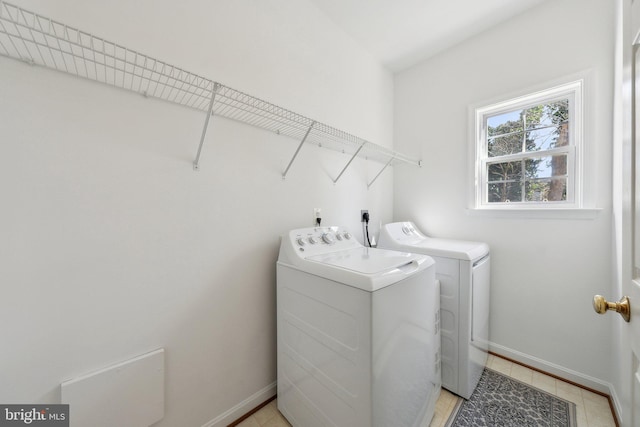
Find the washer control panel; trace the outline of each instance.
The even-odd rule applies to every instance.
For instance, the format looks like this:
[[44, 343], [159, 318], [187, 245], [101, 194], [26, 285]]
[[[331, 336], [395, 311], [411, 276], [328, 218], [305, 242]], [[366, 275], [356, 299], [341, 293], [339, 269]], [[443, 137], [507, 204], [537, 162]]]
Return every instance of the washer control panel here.
[[354, 237], [350, 232], [343, 227], [331, 226], [333, 227], [313, 227], [293, 230], [289, 232], [288, 237], [290, 245], [295, 248], [299, 256], [304, 257], [325, 253], [349, 249], [362, 246]]

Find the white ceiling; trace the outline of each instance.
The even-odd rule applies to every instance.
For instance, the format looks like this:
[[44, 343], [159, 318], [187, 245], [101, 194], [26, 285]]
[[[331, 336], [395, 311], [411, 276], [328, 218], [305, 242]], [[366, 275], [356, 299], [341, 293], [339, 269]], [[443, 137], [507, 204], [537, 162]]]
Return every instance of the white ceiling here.
[[399, 71], [465, 40], [546, 0], [311, 0], [335, 22], [392, 71]]

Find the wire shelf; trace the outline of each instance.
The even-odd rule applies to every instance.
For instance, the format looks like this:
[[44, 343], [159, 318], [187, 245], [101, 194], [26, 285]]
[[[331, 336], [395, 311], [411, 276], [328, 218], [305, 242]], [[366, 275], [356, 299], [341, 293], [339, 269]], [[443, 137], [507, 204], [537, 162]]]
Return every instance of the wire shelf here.
[[[71, 74], [83, 78], [135, 92], [144, 95], [224, 117], [323, 147], [352, 155], [362, 157], [390, 165], [397, 162], [407, 163], [419, 166], [421, 162], [286, 109], [115, 43], [111, 42], [0, 0], [0, 55]], [[209, 117], [208, 115], [197, 157], [202, 147]]]

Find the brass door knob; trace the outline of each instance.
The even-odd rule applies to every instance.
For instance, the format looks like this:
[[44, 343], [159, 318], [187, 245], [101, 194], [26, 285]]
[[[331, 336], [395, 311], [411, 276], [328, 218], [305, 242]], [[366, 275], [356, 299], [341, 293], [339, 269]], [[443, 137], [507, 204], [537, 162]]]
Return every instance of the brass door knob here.
[[599, 314], [604, 314], [609, 310], [613, 310], [619, 313], [627, 323], [630, 321], [630, 303], [629, 299], [626, 295], [618, 302], [608, 302], [603, 296], [599, 295], [595, 295], [593, 299], [593, 307], [595, 311]]

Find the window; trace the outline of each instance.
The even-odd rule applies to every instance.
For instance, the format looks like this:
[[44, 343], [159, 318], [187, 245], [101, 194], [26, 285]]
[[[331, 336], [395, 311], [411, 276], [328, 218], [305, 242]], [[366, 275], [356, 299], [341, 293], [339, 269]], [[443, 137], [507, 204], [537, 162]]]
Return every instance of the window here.
[[475, 169], [475, 187], [476, 208], [497, 208], [501, 209], [534, 208], [580, 208], [579, 158], [582, 136], [582, 80], [531, 94], [475, 109], [475, 150], [476, 154]]

